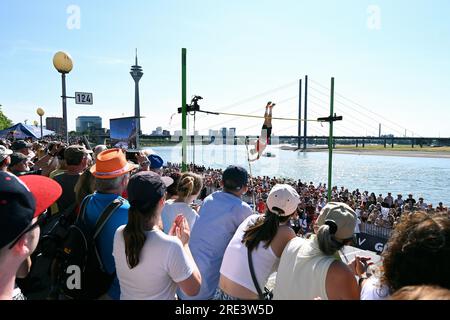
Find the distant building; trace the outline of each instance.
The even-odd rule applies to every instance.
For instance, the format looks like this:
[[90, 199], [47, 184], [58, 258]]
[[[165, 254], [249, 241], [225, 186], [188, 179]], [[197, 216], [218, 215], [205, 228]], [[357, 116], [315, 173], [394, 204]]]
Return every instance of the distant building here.
[[[162, 127], [157, 127], [155, 130], [154, 129], [150, 135], [151, 136], [169, 136], [171, 135], [169, 130], [163, 130]], [[178, 130], [174, 132], [174, 136], [181, 136], [181, 130]]]
[[225, 127], [221, 128], [221, 133], [223, 137], [226, 137], [227, 135], [227, 129], [228, 128]]
[[236, 128], [229, 128], [228, 135], [233, 137], [236, 136]]
[[157, 127], [155, 131], [154, 129], [151, 134], [151, 136], [161, 136], [163, 135], [163, 131], [162, 127]]
[[46, 129], [54, 131], [59, 135], [62, 135], [63, 133], [63, 118], [55, 117], [47, 117], [46, 120]]
[[209, 132], [209, 136], [211, 137], [215, 136], [213, 137], [217, 137], [221, 135], [221, 132], [218, 130], [211, 130], [210, 128]]
[[179, 136], [177, 137], [182, 136], [182, 131], [180, 130], [175, 130], [173, 135], [175, 136]]
[[76, 131], [81, 133], [84, 132], [92, 131], [96, 129], [101, 129], [102, 127], [102, 118], [98, 116], [81, 116], [76, 118]]

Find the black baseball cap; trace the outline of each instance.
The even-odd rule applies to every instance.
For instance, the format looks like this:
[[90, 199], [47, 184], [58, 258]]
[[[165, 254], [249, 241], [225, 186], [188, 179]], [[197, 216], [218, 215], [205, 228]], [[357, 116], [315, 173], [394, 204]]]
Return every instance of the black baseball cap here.
[[155, 205], [164, 195], [168, 186], [169, 186], [173, 183], [173, 179], [169, 177], [163, 177], [152, 171], [141, 171], [131, 177], [128, 183], [127, 190], [129, 204], [136, 207], [139, 209], [144, 210]]
[[239, 190], [243, 187], [247, 185], [248, 181], [248, 175], [247, 171], [243, 167], [232, 165], [226, 168], [222, 176], [223, 183], [225, 188], [230, 190], [234, 190], [238, 191]]
[[85, 155], [86, 155], [94, 153], [90, 150], [87, 150], [84, 146], [80, 145], [71, 145], [67, 147], [66, 147], [64, 151], [64, 156], [63, 156], [69, 166], [74, 164], [76, 165], [80, 163]]
[[57, 182], [47, 177], [36, 175], [30, 175], [19, 178], [7, 172], [0, 172], [0, 249], [15, 239], [30, 225], [33, 218], [40, 215], [62, 195], [62, 188]]
[[13, 151], [18, 150], [25, 148], [31, 148], [32, 146], [32, 144], [27, 142], [23, 140], [17, 140], [12, 143], [11, 148]]

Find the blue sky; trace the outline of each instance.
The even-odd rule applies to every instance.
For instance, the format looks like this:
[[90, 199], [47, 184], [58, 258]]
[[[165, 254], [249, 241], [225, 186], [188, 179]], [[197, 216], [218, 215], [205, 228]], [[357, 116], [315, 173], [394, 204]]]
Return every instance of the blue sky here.
[[[15, 122], [27, 120], [31, 123], [38, 118], [35, 111], [38, 106], [44, 108], [47, 116], [61, 116], [61, 78], [52, 65], [53, 54], [60, 49], [69, 52], [74, 60], [74, 68], [67, 78], [67, 91], [71, 96], [75, 91], [94, 92], [94, 106], [76, 105], [72, 99], [68, 103], [69, 129], [74, 129], [76, 116], [100, 115], [104, 126], [109, 127], [109, 118], [134, 115], [134, 89], [129, 70], [134, 61], [134, 49], [139, 49], [139, 62], [145, 72], [141, 82], [142, 131], [149, 134], [157, 125], [172, 131], [180, 128], [180, 115], [171, 116], [181, 104], [181, 47], [188, 48], [188, 99], [195, 94], [203, 96], [202, 109], [262, 115], [267, 100], [278, 102], [274, 116], [297, 117], [298, 93], [298, 79], [308, 74], [310, 78], [309, 117], [326, 116], [328, 112], [330, 76], [335, 76], [336, 99], [335, 112], [344, 116], [344, 120], [334, 126], [337, 135], [377, 135], [380, 121], [383, 134], [408, 135], [450, 137], [450, 89], [450, 18], [450, 2], [445, 0], [420, 1], [364, 0], [278, 1], [272, 0], [186, 1], [177, 0], [155, 1], [50, 1], [0, 0], [0, 103], [4, 112]], [[253, 119], [197, 115], [196, 128], [202, 133], [225, 126], [236, 127], [238, 133], [257, 134], [262, 121]], [[274, 134], [296, 134], [296, 122], [274, 121]], [[73, 4], [80, 10], [79, 29], [66, 27], [74, 16], [66, 10]], [[327, 134], [327, 126], [310, 123], [309, 134]]]

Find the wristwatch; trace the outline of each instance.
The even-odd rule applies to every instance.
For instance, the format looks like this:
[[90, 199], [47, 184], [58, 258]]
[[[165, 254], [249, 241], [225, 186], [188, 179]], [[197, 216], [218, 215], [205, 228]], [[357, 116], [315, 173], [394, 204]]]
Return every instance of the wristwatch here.
[[361, 287], [364, 280], [367, 280], [368, 278], [364, 276], [361, 276], [358, 281], [358, 285]]

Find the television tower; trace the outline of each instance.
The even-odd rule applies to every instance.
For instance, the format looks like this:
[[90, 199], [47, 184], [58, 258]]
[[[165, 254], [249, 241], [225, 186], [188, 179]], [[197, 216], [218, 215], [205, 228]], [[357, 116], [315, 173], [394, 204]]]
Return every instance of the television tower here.
[[131, 66], [131, 69], [130, 74], [135, 82], [135, 116], [137, 119], [137, 134], [141, 135], [140, 116], [140, 110], [139, 89], [139, 81], [143, 75], [142, 67], [138, 65], [137, 51], [137, 47], [136, 50], [135, 65]]

